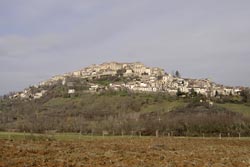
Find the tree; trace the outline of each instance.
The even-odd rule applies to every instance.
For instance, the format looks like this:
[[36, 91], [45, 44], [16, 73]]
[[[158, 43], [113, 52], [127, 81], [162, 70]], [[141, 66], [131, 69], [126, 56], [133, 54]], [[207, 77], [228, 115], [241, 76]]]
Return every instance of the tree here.
[[249, 103], [250, 101], [250, 89], [244, 89], [241, 93], [243, 103], [244, 102]]
[[118, 77], [119, 76], [123, 76], [124, 74], [125, 72], [126, 74], [126, 69], [122, 68], [123, 69], [118, 69], [117, 72]]
[[176, 77], [180, 78], [181, 76], [180, 72], [177, 70], [175, 73], [175, 77]]
[[179, 87], [176, 94], [178, 97], [183, 95], [183, 94], [180, 89]]
[[192, 87], [190, 94], [191, 97], [193, 97], [197, 96], [197, 92], [195, 92], [195, 91]]
[[215, 97], [219, 96], [219, 94], [217, 90], [216, 89], [215, 96]]

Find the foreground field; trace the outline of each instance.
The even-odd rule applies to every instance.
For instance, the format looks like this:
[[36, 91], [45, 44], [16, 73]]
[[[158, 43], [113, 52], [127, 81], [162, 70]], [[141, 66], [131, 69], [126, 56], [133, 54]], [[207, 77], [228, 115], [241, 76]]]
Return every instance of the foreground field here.
[[44, 140], [16, 139], [17, 140], [0, 139], [0, 167], [26, 167], [35, 166], [58, 167], [63, 166], [67, 167], [74, 166], [78, 167], [109, 166], [125, 167], [129, 166], [133, 167], [150, 167], [154, 166], [158, 167], [165, 166], [171, 167], [178, 166], [228, 166], [240, 166], [238, 167], [250, 166], [250, 140], [226, 139], [213, 139], [209, 138], [205, 139], [197, 138], [160, 138], [150, 137], [146, 138], [132, 137], [117, 138], [111, 137], [88, 138], [69, 140], [56, 140], [48, 141]]

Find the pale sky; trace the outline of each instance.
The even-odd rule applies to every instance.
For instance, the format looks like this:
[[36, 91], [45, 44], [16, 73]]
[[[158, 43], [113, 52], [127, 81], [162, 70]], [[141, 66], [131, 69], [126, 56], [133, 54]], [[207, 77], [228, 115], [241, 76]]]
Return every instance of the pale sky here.
[[250, 0], [244, 0], [72, 0], [0, 0], [0, 95], [13, 91], [18, 91], [58, 74], [61, 74], [83, 68], [92, 64], [97, 64], [109, 61], [128, 62], [139, 61], [149, 66], [163, 67], [169, 73], [174, 70], [179, 70], [183, 77], [200, 78], [209, 78], [218, 83], [233, 86], [239, 85], [250, 86]]

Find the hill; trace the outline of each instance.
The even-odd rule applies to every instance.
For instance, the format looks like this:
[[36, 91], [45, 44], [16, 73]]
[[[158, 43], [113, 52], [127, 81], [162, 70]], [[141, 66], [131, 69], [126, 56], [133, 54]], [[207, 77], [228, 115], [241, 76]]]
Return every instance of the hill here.
[[155, 68], [147, 67], [140, 63], [116, 63], [112, 62], [99, 65], [92, 65], [81, 70], [54, 77], [53, 78], [28, 88], [23, 91], [8, 95], [0, 100], [0, 130], [43, 132], [51, 130], [62, 132], [80, 132], [86, 134], [102, 134], [103, 130], [113, 134], [125, 134], [138, 133], [146, 135], [151, 135], [158, 131], [161, 133], [173, 133], [176, 135], [197, 135], [203, 133], [212, 135], [216, 133], [248, 134], [250, 127], [249, 120], [250, 107], [247, 105], [249, 101], [249, 91], [245, 88], [232, 88], [216, 84], [208, 80], [189, 79], [185, 79], [168, 74], [159, 68]]

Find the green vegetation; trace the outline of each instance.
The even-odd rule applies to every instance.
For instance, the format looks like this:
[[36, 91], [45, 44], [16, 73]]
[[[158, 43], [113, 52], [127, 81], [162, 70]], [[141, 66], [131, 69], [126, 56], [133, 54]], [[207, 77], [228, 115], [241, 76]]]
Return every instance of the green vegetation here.
[[14, 132], [0, 132], [0, 139], [12, 139], [16, 140], [20, 139], [24, 139], [24, 133]]
[[67, 98], [57, 97], [59, 98], [54, 98], [50, 100], [43, 104], [44, 107], [59, 107], [68, 103], [72, 101], [72, 99], [71, 98]]
[[250, 106], [246, 104], [242, 104], [228, 103], [217, 103], [219, 104], [215, 104], [221, 107], [225, 108], [234, 112], [238, 112], [246, 115], [250, 115]]
[[[105, 139], [124, 138], [128, 138], [133, 137], [130, 135], [125, 135], [121, 136], [121, 134], [117, 134], [113, 135], [112, 134], [103, 136], [101, 135], [86, 135], [78, 133], [53, 133], [49, 134], [43, 133], [32, 133], [14, 132], [0, 132], [0, 139], [17, 140], [23, 140], [42, 141], [48, 141], [52, 140], [63, 141], [67, 141], [86, 140], [92, 140]], [[147, 138], [147, 136], [146, 136], [142, 136], [140, 137]]]
[[250, 88], [249, 88], [247, 89], [246, 89], [241, 92], [242, 100], [244, 102], [250, 104]]
[[41, 141], [48, 141], [55, 140], [57, 139], [53, 136], [55, 135], [40, 134], [32, 133], [28, 133], [12, 132], [0, 132], [0, 139], [17, 140], [24, 140]]
[[177, 100], [173, 101], [166, 101], [159, 103], [157, 103], [149, 105], [143, 107], [142, 110], [144, 112], [148, 112], [157, 111], [164, 112], [168, 112], [181, 107], [184, 107], [187, 103], [182, 100]]

